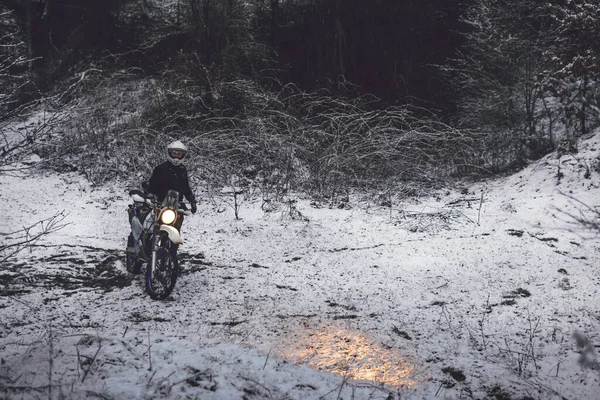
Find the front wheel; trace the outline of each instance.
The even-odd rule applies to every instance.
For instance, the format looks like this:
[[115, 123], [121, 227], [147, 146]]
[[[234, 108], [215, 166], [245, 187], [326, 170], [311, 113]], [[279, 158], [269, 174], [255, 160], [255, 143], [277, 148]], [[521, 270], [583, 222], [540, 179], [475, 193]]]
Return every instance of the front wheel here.
[[150, 262], [146, 269], [146, 289], [151, 298], [156, 300], [160, 300], [164, 299], [170, 295], [176, 283], [178, 272], [178, 261], [175, 253], [171, 247], [173, 245], [167, 237], [162, 237], [156, 253], [156, 264], [153, 271]]

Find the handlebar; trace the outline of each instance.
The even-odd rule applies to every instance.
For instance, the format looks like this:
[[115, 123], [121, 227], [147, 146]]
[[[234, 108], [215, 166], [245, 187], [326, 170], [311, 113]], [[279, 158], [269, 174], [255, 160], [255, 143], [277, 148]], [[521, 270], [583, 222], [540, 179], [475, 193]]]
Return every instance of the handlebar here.
[[[157, 202], [156, 196], [151, 193], [145, 193], [139, 190], [129, 190], [129, 194], [132, 198], [134, 202], [144, 203], [153, 206], [160, 206]], [[190, 211], [180, 208], [179, 207], [176, 211], [181, 214], [187, 216], [191, 215]]]

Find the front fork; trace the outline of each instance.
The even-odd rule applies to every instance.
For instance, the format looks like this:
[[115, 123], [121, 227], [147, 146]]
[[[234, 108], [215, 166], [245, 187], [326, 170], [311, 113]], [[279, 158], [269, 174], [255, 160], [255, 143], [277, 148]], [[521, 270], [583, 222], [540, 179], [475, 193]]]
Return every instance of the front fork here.
[[173, 245], [182, 243], [181, 237], [177, 229], [171, 226], [160, 225], [155, 225], [154, 230], [152, 246], [152, 254], [150, 266], [150, 277], [152, 278], [156, 266], [157, 260], [157, 252], [160, 246], [161, 239], [169, 240], [170, 247], [166, 250], [171, 251]]
[[150, 266], [150, 276], [151, 280], [153, 278], [153, 274], [156, 267], [157, 259], [157, 252], [159, 247], [160, 241], [160, 231], [159, 231], [157, 226], [155, 226], [154, 229], [154, 233], [152, 237], [152, 254]]

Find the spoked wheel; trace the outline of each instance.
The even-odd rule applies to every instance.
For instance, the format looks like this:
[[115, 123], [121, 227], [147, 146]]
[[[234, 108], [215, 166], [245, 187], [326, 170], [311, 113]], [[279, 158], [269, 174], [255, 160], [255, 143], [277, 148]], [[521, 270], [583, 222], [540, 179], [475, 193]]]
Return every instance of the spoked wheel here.
[[[126, 268], [129, 273], [136, 274], [140, 274], [141, 270], [142, 262], [138, 260], [136, 260], [134, 256], [126, 251]], [[127, 242], [127, 248], [133, 248], [135, 244], [133, 235], [134, 234], [130, 233]]]
[[146, 269], [146, 290], [152, 299], [161, 300], [170, 295], [175, 285], [178, 273], [178, 261], [175, 254], [170, 247], [171, 243], [167, 238], [162, 238], [161, 242], [156, 254], [156, 265], [153, 272], [150, 262]]

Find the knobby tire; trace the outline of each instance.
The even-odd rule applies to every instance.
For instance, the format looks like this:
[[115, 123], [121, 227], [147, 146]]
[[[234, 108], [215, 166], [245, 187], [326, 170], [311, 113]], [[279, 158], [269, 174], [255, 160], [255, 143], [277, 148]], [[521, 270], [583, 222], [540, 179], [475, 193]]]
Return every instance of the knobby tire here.
[[152, 299], [158, 300], [162, 300], [169, 296], [173, 290], [178, 276], [178, 261], [176, 256], [172, 251], [170, 247], [170, 241], [166, 238], [162, 238], [156, 256], [156, 267], [154, 272], [154, 276], [151, 276], [151, 263], [148, 264], [146, 270], [146, 288], [147, 292]]

